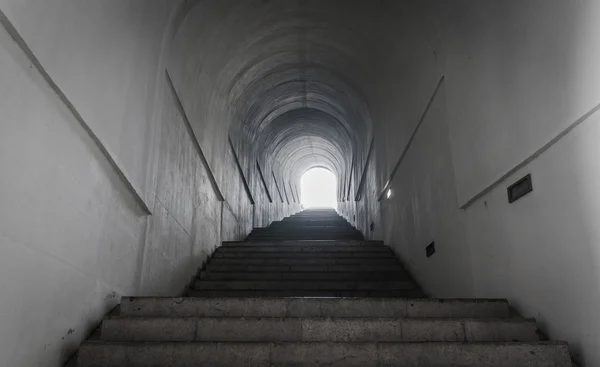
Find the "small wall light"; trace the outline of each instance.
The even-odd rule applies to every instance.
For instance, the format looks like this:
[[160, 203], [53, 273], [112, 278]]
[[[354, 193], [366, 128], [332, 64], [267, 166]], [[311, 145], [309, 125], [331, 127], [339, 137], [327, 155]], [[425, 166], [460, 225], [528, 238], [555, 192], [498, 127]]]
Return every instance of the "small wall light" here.
[[388, 199], [391, 197], [392, 193], [391, 187], [390, 189], [388, 189], [386, 196], [387, 200]]

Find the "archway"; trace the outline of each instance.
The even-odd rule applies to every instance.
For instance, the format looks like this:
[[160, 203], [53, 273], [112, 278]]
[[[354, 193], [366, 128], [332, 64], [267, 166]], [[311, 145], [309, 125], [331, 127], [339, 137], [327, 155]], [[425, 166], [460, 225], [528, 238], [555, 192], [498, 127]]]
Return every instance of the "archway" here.
[[305, 172], [301, 178], [301, 203], [304, 208], [332, 208], [337, 209], [337, 178], [330, 170], [320, 167], [315, 167]]

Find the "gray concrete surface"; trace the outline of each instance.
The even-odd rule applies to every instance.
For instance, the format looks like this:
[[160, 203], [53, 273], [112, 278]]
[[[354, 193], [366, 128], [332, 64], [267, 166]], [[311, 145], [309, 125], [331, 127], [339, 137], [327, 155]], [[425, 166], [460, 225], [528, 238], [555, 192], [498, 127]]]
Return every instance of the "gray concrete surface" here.
[[419, 367], [425, 365], [435, 367], [454, 365], [473, 367], [482, 365], [491, 366], [537, 367], [570, 366], [566, 344], [548, 342], [491, 344], [481, 343], [292, 343], [157, 343], [149, 345], [141, 343], [112, 343], [109, 349], [104, 342], [90, 342], [83, 345], [81, 361], [85, 362], [86, 367], [130, 366], [131, 367], [155, 365], [155, 361], [167, 358], [178, 365], [272, 366], [317, 366], [321, 365], [338, 366], [396, 366]]
[[[428, 294], [439, 297], [507, 297], [522, 314], [537, 318], [551, 338], [569, 340], [573, 356], [584, 366], [600, 365], [600, 320], [589, 319], [600, 299], [598, 215], [599, 211], [597, 142], [600, 135], [597, 112], [600, 95], [598, 2], [594, 1], [416, 1], [217, 0], [109, 0], [84, 2], [75, 0], [0, 0], [0, 231], [2, 294], [0, 344], [0, 364], [61, 366], [122, 295], [177, 296], [222, 240], [240, 241], [255, 227], [264, 227], [300, 210], [297, 192], [300, 177], [309, 167], [328, 167], [338, 178], [339, 212], [368, 239], [385, 241]], [[534, 192], [510, 206], [506, 199], [506, 187], [529, 172], [533, 176]], [[322, 272], [367, 270], [342, 266], [320, 268]], [[435, 240], [437, 253], [427, 259], [424, 248]], [[319, 269], [288, 266], [262, 269], [276, 271]], [[257, 266], [236, 269], [255, 272]]]
[[348, 298], [339, 300], [318, 298], [246, 298], [242, 299], [230, 298], [176, 298], [132, 297], [122, 299], [121, 310], [121, 316], [220, 317], [224, 316], [253, 317], [377, 317], [397, 318], [402, 317], [442, 317], [473, 318], [477, 317], [490, 318], [509, 318], [509, 303], [505, 300], [473, 300], [461, 299], [457, 300], [447, 299], [442, 300], [430, 299], [404, 299], [370, 298], [364, 299]]
[[102, 339], [106, 341], [141, 342], [170, 341], [188, 342], [193, 341], [219, 341], [223, 342], [246, 341], [281, 342], [363, 342], [368, 341], [391, 342], [493, 342], [528, 342], [539, 341], [535, 320], [515, 319], [482, 319], [478, 320], [464, 319], [407, 319], [321, 318], [317, 319], [305, 318], [230, 318], [165, 318], [117, 317], [104, 320], [102, 327]]

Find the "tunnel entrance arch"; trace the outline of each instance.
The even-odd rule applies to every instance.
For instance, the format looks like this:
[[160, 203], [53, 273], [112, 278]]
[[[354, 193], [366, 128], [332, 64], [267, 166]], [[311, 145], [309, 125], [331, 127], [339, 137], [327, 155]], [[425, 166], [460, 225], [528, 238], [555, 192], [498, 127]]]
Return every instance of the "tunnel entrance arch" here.
[[321, 167], [313, 167], [305, 172], [301, 178], [301, 203], [304, 208], [330, 208], [337, 209], [337, 177], [329, 169]]

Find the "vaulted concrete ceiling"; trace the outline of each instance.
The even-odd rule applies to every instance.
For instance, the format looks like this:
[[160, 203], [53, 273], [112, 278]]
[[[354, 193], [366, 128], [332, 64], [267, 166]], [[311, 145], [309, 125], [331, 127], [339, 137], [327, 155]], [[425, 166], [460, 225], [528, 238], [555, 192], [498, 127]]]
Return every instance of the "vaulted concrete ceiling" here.
[[196, 88], [195, 111], [207, 120], [229, 125], [229, 134], [242, 133], [252, 145], [253, 153], [243, 152], [243, 156], [254, 155], [260, 160], [273, 162], [287, 179], [296, 180], [308, 169], [314, 166], [327, 167], [341, 179], [340, 188], [348, 182], [354, 160], [359, 166], [365, 160], [372, 133], [371, 111], [369, 107], [377, 96], [379, 86], [385, 77], [381, 69], [397, 60], [398, 50], [394, 50], [394, 36], [390, 37], [390, 30], [401, 30], [400, 17], [393, 15], [406, 10], [410, 2], [327, 0], [231, 0], [201, 1], [190, 4], [177, 32], [172, 59], [185, 78], [183, 83], [202, 85], [204, 89]]

